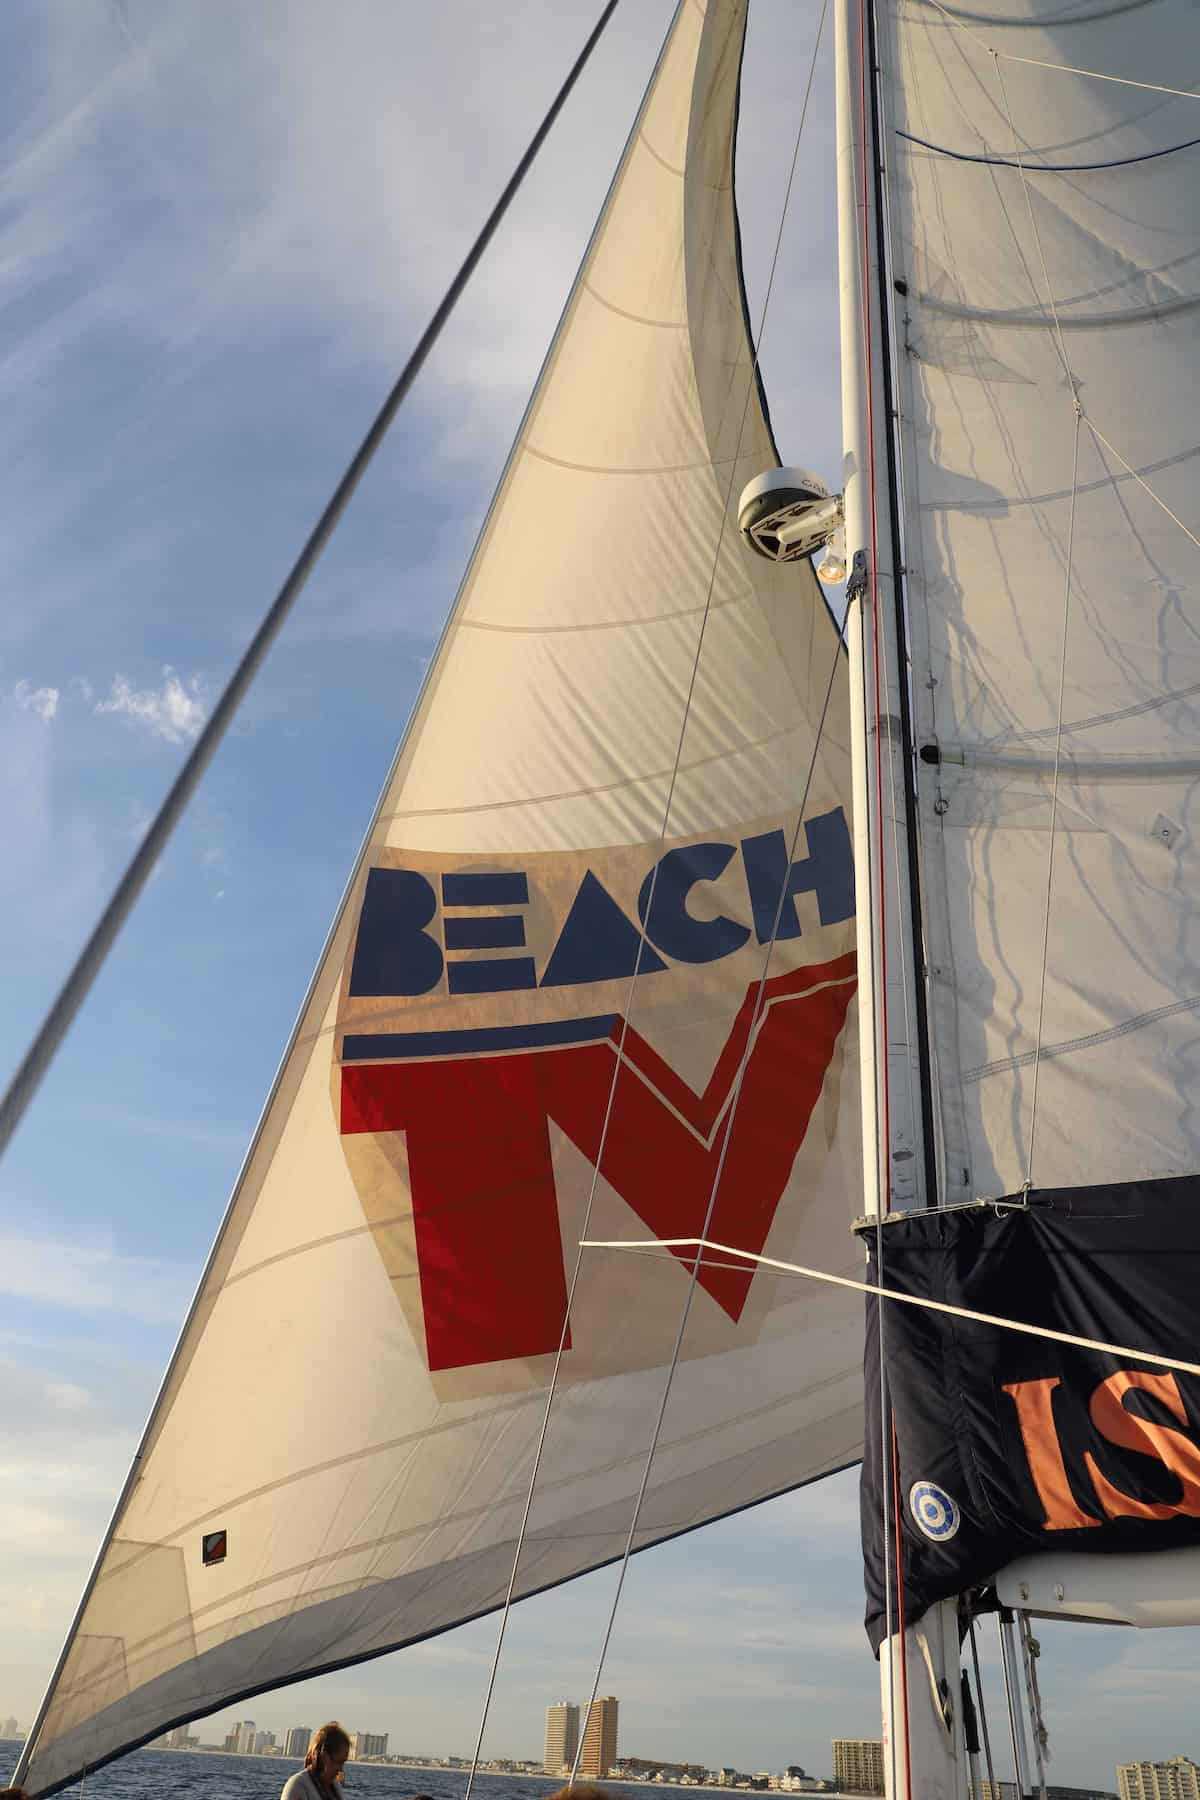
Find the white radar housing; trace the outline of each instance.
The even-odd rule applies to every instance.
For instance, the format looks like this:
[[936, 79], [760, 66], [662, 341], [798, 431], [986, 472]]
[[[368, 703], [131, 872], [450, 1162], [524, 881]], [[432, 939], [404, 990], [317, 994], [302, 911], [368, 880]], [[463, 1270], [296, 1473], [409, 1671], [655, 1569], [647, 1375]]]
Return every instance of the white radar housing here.
[[843, 524], [842, 497], [832, 495], [826, 485], [810, 471], [793, 467], [772, 469], [749, 482], [739, 501], [739, 528], [754, 550], [771, 561], [788, 562], [810, 556], [830, 542]]

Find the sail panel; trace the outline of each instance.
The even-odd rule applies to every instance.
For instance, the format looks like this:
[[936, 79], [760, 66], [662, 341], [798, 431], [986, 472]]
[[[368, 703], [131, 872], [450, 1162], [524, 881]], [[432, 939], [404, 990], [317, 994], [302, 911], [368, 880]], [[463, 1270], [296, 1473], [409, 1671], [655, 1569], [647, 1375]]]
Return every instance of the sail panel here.
[[[165, 1728], [288, 1681], [419, 1639], [500, 1605], [509, 1579], [580, 1238], [713, 1234], [752, 1249], [852, 1272], [858, 1258], [845, 1226], [860, 1206], [853, 1055], [855, 974], [846, 691], [840, 644], [808, 565], [783, 571], [752, 556], [735, 531], [741, 485], [777, 460], [746, 329], [731, 178], [744, 0], [681, 5], [246, 1167], [32, 1755], [30, 1791], [46, 1793]], [[856, 1306], [848, 1299], [741, 1268], [700, 1273], [635, 1542], [639, 1548], [854, 1461], [863, 1429]], [[621, 1555], [691, 1278], [684, 1257], [589, 1252], [582, 1263], [515, 1589], [525, 1596]]]
[[1200, 1134], [1189, 1072], [1199, 1048], [1196, 700], [1200, 695], [1200, 571], [1195, 383], [1200, 307], [1200, 194], [1196, 102], [1068, 71], [1091, 70], [1144, 84], [1195, 86], [1195, 18], [1187, 0], [1159, 0], [1152, 31], [1128, 8], [1076, 17], [1035, 0], [1003, 0], [982, 23], [926, 0], [898, 0], [880, 9], [905, 486], [905, 542], [918, 742], [923, 890], [945, 1199], [1194, 1172], [1200, 1164]]

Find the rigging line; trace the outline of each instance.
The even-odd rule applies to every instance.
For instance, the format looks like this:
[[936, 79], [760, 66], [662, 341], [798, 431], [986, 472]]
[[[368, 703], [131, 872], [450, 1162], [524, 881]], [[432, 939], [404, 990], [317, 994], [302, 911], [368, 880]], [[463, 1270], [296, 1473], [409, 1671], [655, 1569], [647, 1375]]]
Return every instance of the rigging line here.
[[1074, 1347], [1147, 1363], [1179, 1373], [1200, 1376], [1200, 1363], [1180, 1359], [1034, 1324], [895, 1290], [872, 1283], [792, 1263], [703, 1238], [675, 1238], [647, 1240], [591, 1240], [583, 1247], [635, 1252], [653, 1249], [698, 1248], [744, 1259], [771, 1269], [956, 1318]]
[[1090, 163], [1061, 164], [1030, 163], [1022, 165], [1018, 160], [964, 152], [939, 145], [898, 128], [894, 134], [901, 139], [958, 162], [1008, 168], [1021, 168], [1031, 174], [1050, 173], [1079, 173], [1105, 171], [1140, 164], [1195, 147], [1200, 144], [1200, 137], [1137, 155]]
[[1020, 1702], [1015, 1670], [1011, 1665], [1010, 1643], [1006, 1635], [1003, 1613], [997, 1612], [997, 1621], [1000, 1638], [1002, 1663], [1017, 1791], [1023, 1798], [1027, 1791], [1025, 1778], [1029, 1773], [1023, 1766], [1024, 1733], [1019, 1713]]
[[957, 16], [938, 0], [928, 0], [954, 28], [979, 41], [991, 56], [1026, 65], [1116, 84], [1177, 97], [1200, 99], [1200, 91], [1148, 82], [1017, 54], [1013, 52], [996, 49], [986, 40], [978, 29]]
[[[512, 1607], [521, 1557], [541, 1466], [569, 1328], [573, 1303], [582, 1269], [583, 1245], [598, 1186], [604, 1151], [611, 1122], [618, 1079], [624, 1062], [625, 1046], [633, 1012], [635, 992], [648, 939], [643, 923], [624, 1008], [621, 1032], [616, 1051], [612, 1076], [584, 1213], [584, 1227], [576, 1257], [564, 1312], [563, 1323], [547, 1396], [541, 1427], [535, 1450], [522, 1518], [514, 1551], [513, 1564], [497, 1633], [497, 1641], [483, 1705], [481, 1719], [464, 1798], [470, 1800], [495, 1687], [508, 1619]], [[660, 847], [665, 842], [670, 820], [670, 814], [682, 759], [691, 707], [697, 681], [708, 619], [710, 615], [731, 498], [752, 398], [758, 393], [757, 377], [762, 346], [799, 155], [829, 0], [823, 0], [823, 4], [787, 182], [785, 188], [774, 249], [760, 315], [757, 339], [753, 346], [752, 367], [742, 411], [735, 454], [729, 465], [729, 478], [710, 573], [705, 601], [700, 620], [695, 653], [681, 721], [674, 761], [664, 806], [658, 842]], [[632, 1545], [632, 1527], [618, 1581], [617, 1591], [592, 1692], [592, 1702], [596, 1697], [605, 1654]], [[645, 917], [650, 919], [656, 887], [660, 858], [652, 872]], [[682, 0], [673, 16], [659, 59], [660, 64], [673, 32], [676, 20], [684, 7]], [[571, 1777], [574, 1782], [583, 1745], [583, 1737], [581, 1733]], [[841, 648], [841, 633], [835, 645], [835, 671]], [[810, 773], [814, 764], [821, 734], [818, 729]], [[649, 1473], [649, 1457], [643, 1477], [642, 1493]], [[797, 835], [803, 816], [803, 806], [798, 816]], [[690, 1289], [684, 1312], [690, 1307]], [[693, 1290], [697, 1275], [693, 1270], [692, 1285]]]
[[1062, 755], [1064, 704], [1077, 506], [1078, 463], [1082, 414], [1077, 402], [1073, 440], [1072, 480], [1068, 531], [1055, 750], [1050, 806], [1050, 820], [1044, 905], [1043, 936], [1030, 1108], [1030, 1118], [1025, 1188], [1032, 1186], [1041, 1052], [1043, 1038], [1058, 800]]
[[1200, 549], [1200, 537], [1187, 526], [1144, 478], [1120, 454], [1085, 412], [1083, 418], [1093, 436], [1112, 454], [1125, 470], [1147, 493], [1150, 497], [1196, 547]]
[[134, 905], [168, 843], [192, 795], [400, 409], [591, 56], [620, 0], [607, 0], [600, 16], [506, 185], [256, 631], [33, 1040], [0, 1103], [0, 1157], [5, 1150]]
[[[1043, 244], [1033, 207], [1032, 192], [1028, 181], [1024, 162], [1018, 150], [1017, 162], [1031, 227], [1041, 266], [1047, 299], [1053, 322], [1059, 356], [1070, 387], [1072, 399], [1078, 417], [1079, 408], [1078, 387], [1067, 353], [1053, 288], [1050, 278]], [[994, 69], [998, 80], [1009, 130], [1015, 144], [1019, 142], [998, 53], [992, 52]]]
[[986, 1766], [988, 1774], [990, 1796], [998, 1796], [1000, 1791], [996, 1783], [995, 1773], [985, 1701], [980, 1669], [975, 1623], [976, 1616], [974, 1606], [968, 1602], [968, 1624], [980, 1724], [982, 1732]]
[[[755, 1027], [762, 1011], [767, 977], [788, 895], [786, 881], [781, 887], [758, 982], [754, 1010], [732, 1088], [719, 1154], [710, 1190], [701, 1237], [690, 1241], [696, 1248], [670, 1360], [630, 1522], [611, 1605], [599, 1653], [585, 1720], [590, 1720], [613, 1631], [639, 1521], [697, 1286], [705, 1236], [714, 1214], [745, 1076], [755, 1045]], [[830, 671], [788, 855], [789, 864], [794, 860], [837, 673], [841, 662], [843, 641], [853, 597], [848, 595], [841, 625], [835, 641]], [[828, 4], [823, 7], [811, 65], [814, 71]], [[584, 1739], [581, 1735], [569, 1783], [575, 1782]]]

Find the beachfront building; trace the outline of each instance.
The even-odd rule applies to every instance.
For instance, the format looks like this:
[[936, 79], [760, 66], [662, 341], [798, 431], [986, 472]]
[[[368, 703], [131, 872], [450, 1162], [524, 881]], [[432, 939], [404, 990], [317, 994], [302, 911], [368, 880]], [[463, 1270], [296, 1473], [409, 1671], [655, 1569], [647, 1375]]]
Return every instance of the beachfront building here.
[[545, 1729], [543, 1769], [546, 1774], [556, 1776], [565, 1771], [569, 1774], [574, 1765], [579, 1739], [579, 1708], [577, 1704], [565, 1700], [547, 1708]]
[[882, 1741], [876, 1740], [857, 1740], [835, 1739], [832, 1743], [835, 1788], [842, 1793], [882, 1795], [885, 1791]]
[[599, 1781], [607, 1779], [617, 1759], [618, 1699], [610, 1696], [591, 1703], [583, 1736], [583, 1743], [579, 1761], [579, 1774], [584, 1781]]
[[1177, 1756], [1164, 1762], [1139, 1762], [1120, 1765], [1117, 1770], [1120, 1800], [1200, 1800], [1200, 1768], [1187, 1757]]
[[389, 1733], [356, 1732], [350, 1733], [350, 1760], [360, 1760], [386, 1757]]
[[312, 1734], [311, 1729], [307, 1726], [290, 1728], [286, 1735], [284, 1753], [289, 1758], [304, 1759]]

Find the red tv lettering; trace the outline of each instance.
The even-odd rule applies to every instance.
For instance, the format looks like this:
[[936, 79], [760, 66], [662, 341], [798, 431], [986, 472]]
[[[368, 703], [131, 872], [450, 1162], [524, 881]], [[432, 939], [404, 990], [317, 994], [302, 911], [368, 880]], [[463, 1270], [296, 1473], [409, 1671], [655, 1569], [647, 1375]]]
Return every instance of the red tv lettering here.
[[[566, 1287], [548, 1121], [552, 1120], [594, 1165], [598, 1157], [621, 1031], [620, 1019], [608, 1039], [563, 1048], [438, 1061], [344, 1065], [341, 1094], [342, 1133], [405, 1130], [429, 1367], [436, 1371], [556, 1351], [566, 1305]], [[855, 984], [853, 954], [768, 980], [733, 1122], [708, 1236], [747, 1250], [761, 1252], [824, 1080]], [[754, 1020], [757, 985], [748, 991], [708, 1085], [698, 1096], [630, 1026], [603, 1148], [602, 1174], [657, 1238], [695, 1236], [702, 1230], [726, 1134], [728, 1103]], [[698, 1281], [735, 1322], [744, 1307], [754, 1270], [701, 1268]]]

